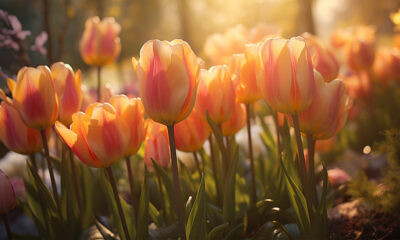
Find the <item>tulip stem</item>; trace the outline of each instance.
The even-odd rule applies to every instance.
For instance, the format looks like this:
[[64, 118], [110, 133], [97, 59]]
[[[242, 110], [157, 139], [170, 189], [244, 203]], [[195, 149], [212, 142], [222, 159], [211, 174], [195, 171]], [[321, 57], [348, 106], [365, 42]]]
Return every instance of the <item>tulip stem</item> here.
[[156, 171], [157, 178], [159, 187], [160, 197], [161, 205], [161, 209], [163, 212], [163, 216], [165, 223], [167, 220], [166, 216], [165, 199], [163, 190], [162, 185], [161, 177], [158, 171]]
[[46, 156], [48, 168], [50, 176], [51, 182], [54, 198], [55, 201], [60, 215], [60, 218], [62, 218], [60, 202], [58, 194], [57, 187], [54, 175], [54, 172], [52, 164], [50, 157], [48, 145], [45, 130], [40, 130], [42, 138], [44, 148]]
[[137, 216], [138, 203], [136, 198], [135, 191], [134, 181], [132, 173], [132, 169], [130, 160], [129, 156], [125, 158], [125, 160], [128, 174], [129, 186], [130, 184], [131, 197], [133, 214], [135, 218], [136, 222], [138, 221]]
[[281, 143], [279, 127], [279, 122], [277, 112], [271, 109], [275, 125], [276, 137], [277, 148], [278, 154], [278, 159], [281, 159], [281, 154], [282, 150], [281, 147]]
[[250, 120], [251, 116], [250, 111], [250, 104], [245, 104], [246, 108], [246, 121], [248, 138], [248, 142], [249, 156], [250, 161], [251, 179], [251, 201], [254, 205], [255, 204], [257, 200], [256, 191], [255, 170], [254, 167], [254, 161], [252, 143], [251, 128], [251, 124]]
[[101, 100], [101, 71], [102, 67], [100, 66], [98, 66], [97, 69], [97, 101], [100, 102]]
[[317, 203], [317, 197], [315, 187], [315, 171], [314, 167], [315, 151], [315, 144], [316, 142], [311, 134], [307, 134], [308, 157], [308, 170], [309, 184], [311, 189], [310, 194], [312, 194], [312, 199], [311, 199], [316, 206]]
[[12, 238], [12, 234], [9, 223], [7, 218], [6, 213], [2, 214], [1, 213], [4, 223], [7, 234], [8, 239], [11, 240]]
[[227, 153], [227, 165], [229, 166], [231, 162], [231, 158], [230, 143], [230, 138], [229, 136], [225, 136], [226, 145]]
[[36, 159], [34, 154], [30, 154], [29, 157], [30, 155], [31, 162], [35, 170], [35, 171], [39, 171], [38, 170]]
[[108, 168], [105, 168], [109, 177], [109, 179], [113, 192], [114, 196], [117, 206], [119, 215], [126, 239], [129, 240], [130, 238], [129, 233], [124, 215], [122, 208], [121, 202], [119, 196], [115, 180], [111, 167], [106, 167]]
[[218, 179], [217, 172], [216, 161], [214, 153], [213, 141], [212, 134], [210, 134], [209, 140], [210, 150], [210, 154], [213, 171], [214, 181], [215, 181], [215, 185], [217, 196], [217, 205], [221, 203], [220, 189], [218, 185]]
[[80, 191], [79, 185], [78, 182], [77, 172], [75, 164], [73, 152], [69, 149], [70, 161], [71, 168], [74, 185], [75, 194], [78, 205], [79, 210], [82, 210], [81, 204]]
[[193, 154], [193, 155], [196, 166], [197, 169], [201, 177], [201, 175], [202, 171], [200, 165], [198, 157], [196, 151], [192, 152]]
[[172, 168], [174, 186], [175, 198], [175, 203], [177, 214], [178, 219], [179, 229], [181, 240], [186, 240], [186, 236], [185, 229], [183, 207], [182, 196], [179, 179], [177, 161], [176, 150], [174, 132], [174, 124], [170, 125], [167, 125], [168, 131], [171, 158]]
[[[224, 152], [224, 145], [223, 146], [224, 142], [222, 138], [222, 146], [218, 146], [221, 148], [219, 148], [220, 150], [222, 162], [222, 176], [223, 174], [222, 188], [224, 188], [225, 184], [226, 177], [227, 173], [228, 161], [228, 154], [224, 154], [228, 151]], [[221, 133], [222, 133], [222, 124], [219, 124], [218, 127]], [[218, 141], [217, 142], [218, 144]]]
[[304, 195], [305, 195], [308, 207], [308, 210], [311, 218], [312, 207], [309, 190], [310, 188], [309, 184], [307, 181], [307, 174], [306, 165], [303, 146], [302, 141], [299, 124], [298, 115], [293, 113], [292, 118], [295, 131], [296, 142], [297, 142], [298, 153], [300, 164], [300, 175], [302, 180], [303, 186]]

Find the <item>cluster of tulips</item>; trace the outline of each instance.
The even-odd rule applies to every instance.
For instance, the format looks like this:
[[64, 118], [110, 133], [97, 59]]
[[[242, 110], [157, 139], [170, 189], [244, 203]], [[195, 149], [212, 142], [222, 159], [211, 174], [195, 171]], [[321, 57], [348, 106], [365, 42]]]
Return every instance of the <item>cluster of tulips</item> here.
[[[7, 79], [12, 98], [0, 91], [2, 101], [0, 109], [0, 140], [12, 151], [30, 156], [29, 172], [38, 187], [41, 180], [36, 173], [39, 168], [35, 158], [39, 152], [46, 157], [51, 180], [55, 213], [49, 218], [68, 219], [68, 209], [63, 208], [54, 174], [53, 165], [60, 165], [50, 153], [48, 142], [54, 128], [58, 137], [69, 149], [62, 147], [63, 162], [65, 153], [70, 151], [70, 167], [73, 178], [76, 200], [82, 209], [85, 205], [80, 188], [73, 153], [82, 162], [90, 167], [105, 169], [116, 205], [112, 208], [120, 223], [119, 234], [124, 239], [142, 239], [140, 234], [147, 234], [148, 220], [142, 216], [156, 212], [175, 212], [177, 221], [175, 229], [181, 239], [206, 239], [206, 213], [207, 201], [211, 201], [223, 208], [224, 221], [234, 227], [235, 221], [228, 217], [234, 209], [226, 207], [230, 200], [224, 193], [234, 183], [239, 158], [234, 138], [236, 133], [247, 125], [248, 145], [248, 160], [250, 165], [249, 190], [250, 206], [256, 206], [266, 198], [257, 187], [257, 165], [253, 150], [253, 138], [251, 129], [252, 115], [260, 99], [264, 100], [274, 120], [276, 132], [272, 138], [276, 159], [265, 158], [261, 161], [275, 161], [282, 174], [282, 185], [287, 189], [298, 227], [303, 237], [318, 239], [327, 237], [326, 195], [328, 183], [326, 169], [323, 165], [323, 186], [316, 176], [314, 155], [316, 141], [333, 138], [345, 124], [351, 104], [345, 83], [338, 79], [339, 64], [334, 55], [318, 38], [308, 33], [288, 39], [275, 35], [269, 35], [242, 45], [240, 51], [227, 58], [223, 53], [220, 60], [216, 52], [226, 36], [220, 35], [207, 43], [207, 48], [212, 48], [213, 62], [227, 63], [205, 69], [205, 62], [194, 53], [189, 44], [182, 40], [165, 41], [151, 40], [142, 45], [139, 59], [132, 58], [132, 62], [138, 81], [139, 98], [130, 98], [124, 95], [114, 95], [106, 102], [100, 102], [101, 92], [100, 69], [115, 60], [121, 50], [119, 36], [120, 26], [112, 19], [90, 18], [87, 23], [81, 42], [81, 53], [85, 63], [98, 68], [98, 101], [91, 104], [82, 112], [81, 72], [73, 70], [68, 64], [57, 62], [51, 66], [25, 67], [19, 70], [16, 81]], [[134, 177], [140, 173], [132, 169], [130, 158], [139, 152], [147, 168], [141, 174], [146, 179], [148, 170], [157, 172], [158, 179], [171, 162], [173, 194], [173, 202], [157, 209], [147, 201], [145, 209], [143, 204], [146, 194], [141, 195], [140, 200], [136, 199]], [[337, 47], [345, 46], [345, 57], [349, 67], [357, 72], [372, 66], [371, 53], [367, 51], [369, 42], [356, 37], [363, 30], [350, 34], [338, 33], [334, 39]], [[200, 183], [195, 201], [189, 212], [185, 206], [182, 192], [181, 173], [178, 168], [177, 150], [192, 153]], [[125, 159], [132, 199], [133, 217], [126, 210], [126, 203], [119, 197], [118, 188], [111, 167], [122, 159]], [[14, 191], [5, 175], [0, 173], [0, 213], [4, 214], [15, 206]], [[211, 172], [216, 194], [206, 193], [204, 175]], [[293, 126], [297, 149], [292, 153], [289, 135], [282, 132]], [[128, 223], [133, 218], [136, 223], [144, 221], [145, 230], [132, 230]], [[46, 212], [43, 199], [39, 197], [37, 206]], [[202, 150], [206, 142], [209, 147], [209, 158]], [[391, 55], [382, 51], [383, 58], [392, 61]], [[381, 66], [375, 66], [382, 75], [388, 73]], [[164, 199], [162, 184], [160, 180], [160, 194]], [[294, 171], [288, 166], [296, 166]]]

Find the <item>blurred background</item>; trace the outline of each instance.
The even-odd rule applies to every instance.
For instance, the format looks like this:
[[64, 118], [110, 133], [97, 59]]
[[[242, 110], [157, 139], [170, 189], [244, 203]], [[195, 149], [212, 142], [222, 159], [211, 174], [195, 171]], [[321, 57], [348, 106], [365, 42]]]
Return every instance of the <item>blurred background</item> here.
[[[85, 20], [91, 16], [97, 15], [101, 17], [112, 16], [122, 25], [121, 35], [122, 51], [119, 59], [119, 63], [138, 55], [141, 46], [149, 39], [155, 38], [169, 40], [176, 38], [181, 38], [187, 41], [198, 55], [205, 58], [203, 47], [205, 40], [210, 34], [224, 32], [229, 28], [241, 23], [245, 28], [250, 28], [260, 23], [275, 25], [282, 29], [282, 34], [287, 37], [300, 34], [305, 31], [313, 32], [323, 39], [327, 39], [332, 31], [338, 28], [359, 24], [375, 25], [377, 31], [378, 41], [389, 41], [384, 39], [393, 33], [393, 24], [388, 15], [400, 8], [400, 1], [396, 0], [261, 0], [112, 0], [0, 0], [0, 8], [8, 13], [16, 16], [22, 24], [22, 29], [30, 32], [25, 41], [27, 46], [34, 45], [38, 35], [46, 30], [46, 17], [48, 17], [53, 60], [61, 60], [70, 64], [74, 68], [85, 70], [88, 66], [82, 61], [79, 51], [79, 43], [85, 24]], [[21, 65], [15, 52], [8, 48], [0, 48], [0, 66], [5, 74], [11, 76], [15, 74], [20, 66], [9, 67], [11, 63]], [[33, 51], [27, 51], [31, 65], [46, 64], [49, 58], [37, 52]], [[2, 84], [4, 86], [4, 77], [0, 76]]]

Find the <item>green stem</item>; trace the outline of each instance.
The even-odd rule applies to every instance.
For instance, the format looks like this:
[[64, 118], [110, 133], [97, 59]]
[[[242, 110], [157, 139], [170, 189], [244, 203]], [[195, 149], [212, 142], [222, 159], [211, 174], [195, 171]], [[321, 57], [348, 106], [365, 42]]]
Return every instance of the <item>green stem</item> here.
[[163, 218], [165, 222], [167, 221], [166, 210], [165, 206], [165, 202], [164, 191], [163, 192], [161, 177], [158, 171], [154, 171], [156, 172], [159, 188], [160, 196], [161, 205], [161, 209], [163, 212]]
[[176, 150], [174, 132], [174, 124], [170, 125], [167, 125], [169, 138], [170, 149], [172, 168], [174, 187], [175, 205], [177, 213], [178, 221], [180, 236], [181, 240], [186, 240], [185, 226], [184, 219], [184, 211], [183, 213], [184, 206], [182, 200], [182, 194], [181, 192], [179, 179], [177, 161]]
[[310, 195], [310, 190], [309, 192], [310, 187], [308, 181], [305, 158], [304, 154], [304, 150], [301, 136], [299, 124], [298, 115], [293, 113], [292, 118], [295, 131], [296, 142], [297, 142], [298, 153], [300, 164], [300, 176], [301, 176], [304, 194], [305, 195], [308, 207], [308, 210], [311, 218], [312, 215], [312, 205]]
[[231, 162], [231, 158], [230, 145], [230, 138], [229, 136], [225, 136], [226, 143], [227, 155], [227, 159], [228, 157], [227, 162], [227, 166], [229, 166]]
[[74, 156], [72, 150], [69, 149], [70, 161], [71, 168], [73, 181], [74, 185], [74, 189], [76, 198], [78, 205], [79, 210], [82, 210], [81, 204], [80, 191], [78, 180], [76, 167], [75, 165]]
[[103, 67], [99, 66], [97, 68], [97, 101], [100, 102], [101, 100], [101, 68]]
[[255, 204], [257, 200], [256, 193], [256, 183], [255, 178], [254, 161], [252, 143], [251, 129], [251, 125], [250, 118], [251, 118], [250, 111], [250, 104], [245, 104], [246, 108], [246, 120], [248, 139], [249, 157], [250, 161], [251, 179], [251, 201], [254, 205]]
[[38, 170], [36, 159], [34, 154], [31, 154], [29, 155], [31, 160], [32, 165], [37, 172]]
[[131, 158], [127, 157], [125, 159], [128, 174], [128, 178], [129, 182], [131, 195], [132, 206], [133, 213], [137, 223], [138, 220], [137, 217], [138, 202], [135, 193], [134, 179], [133, 178], [132, 169], [130, 159]]
[[57, 187], [54, 175], [54, 172], [52, 164], [50, 157], [48, 145], [45, 130], [40, 130], [41, 134], [46, 156], [48, 168], [50, 176], [53, 193], [54, 198], [60, 215], [60, 219], [62, 217], [61, 210], [60, 202], [58, 194]]
[[318, 200], [316, 191], [315, 186], [316, 188], [315, 175], [314, 163], [315, 157], [315, 146], [316, 142], [311, 134], [307, 134], [308, 157], [309, 162], [308, 163], [308, 173], [310, 189], [311, 189], [310, 194], [312, 194], [312, 199], [311, 199], [315, 205], [317, 204]]
[[192, 152], [196, 166], [197, 169], [201, 177], [201, 175], [202, 171], [200, 165], [198, 157], [196, 151]]
[[12, 234], [10, 226], [7, 218], [6, 213], [2, 214], [1, 213], [5, 226], [5, 227], [7, 234], [8, 239], [11, 240], [12, 238]]
[[[222, 172], [223, 176], [222, 187], [224, 189], [226, 179], [228, 163], [228, 154], [225, 154], [224, 150], [225, 146], [223, 145], [224, 143], [222, 138], [222, 147], [220, 144], [219, 147], [221, 155], [222, 163]], [[218, 124], [218, 127], [221, 133], [222, 133], [222, 124]], [[217, 142], [218, 144], [218, 141]]]
[[221, 203], [221, 196], [220, 189], [218, 183], [218, 179], [216, 163], [215, 155], [214, 151], [213, 142], [212, 134], [211, 133], [209, 138], [210, 152], [210, 156], [213, 170], [213, 174], [214, 178], [216, 191], [217, 195], [217, 205]]
[[125, 217], [123, 212], [121, 203], [117, 189], [117, 188], [114, 176], [113, 175], [111, 167], [106, 168], [106, 169], [113, 192], [115, 200], [117, 205], [118, 211], [122, 225], [126, 239], [129, 240], [130, 238], [129, 233], [126, 222]]

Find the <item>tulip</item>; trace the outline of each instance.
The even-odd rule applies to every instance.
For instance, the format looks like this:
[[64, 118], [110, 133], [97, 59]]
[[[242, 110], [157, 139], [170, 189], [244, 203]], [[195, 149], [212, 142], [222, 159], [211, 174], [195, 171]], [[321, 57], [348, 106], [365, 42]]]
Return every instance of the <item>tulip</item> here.
[[12, 104], [18, 111], [23, 121], [28, 127], [43, 130], [53, 125], [58, 116], [58, 101], [54, 84], [49, 67], [44, 66], [40, 66], [36, 68], [26, 67], [19, 70], [17, 77], [17, 83], [11, 79], [8, 79], [7, 83], [13, 97], [13, 100], [6, 98], [4, 92], [0, 90], [2, 99]]
[[232, 79], [235, 85], [236, 94], [236, 98], [241, 102], [247, 104], [255, 102], [261, 98], [261, 94], [258, 88], [257, 83], [257, 77], [259, 74], [259, 65], [260, 67], [258, 52], [259, 54], [259, 45], [253, 44], [247, 44], [245, 50], [245, 54], [236, 54], [232, 56], [230, 68], [232, 76]]
[[203, 145], [210, 135], [210, 130], [208, 125], [204, 118], [200, 114], [199, 112], [194, 109], [191, 113], [186, 119], [175, 125], [175, 134], [176, 148], [181, 151], [186, 152], [193, 152], [199, 150]]
[[356, 73], [350, 73], [349, 75], [341, 77], [346, 85], [350, 97], [355, 100], [359, 100], [358, 99], [367, 101], [370, 99], [372, 92], [371, 84], [372, 86], [371, 80], [367, 72], [360, 72]]
[[278, 36], [282, 34], [282, 29], [275, 25], [270, 25], [262, 23], [257, 24], [257, 25], [250, 29], [250, 38], [249, 42], [252, 43], [256, 43], [262, 41], [263, 41], [267, 38], [265, 37], [274, 36]]
[[245, 105], [239, 102], [236, 102], [234, 112], [232, 116], [226, 121], [222, 124], [222, 132], [223, 136], [232, 136], [234, 135], [245, 126], [246, 122], [246, 109]]
[[144, 44], [140, 52], [140, 58], [137, 62], [133, 57], [133, 65], [138, 77], [139, 93], [148, 116], [155, 121], [167, 125], [172, 125], [181, 121], [189, 115], [193, 107], [195, 101], [199, 70], [198, 59], [187, 43], [181, 40], [174, 40], [170, 42], [157, 40], [150, 40]]
[[224, 65], [212, 66], [209, 70], [202, 70], [200, 76], [200, 81], [197, 94], [196, 108], [202, 116], [206, 116], [207, 111], [210, 117], [216, 124], [220, 124], [224, 122], [229, 119], [232, 115], [234, 111], [235, 99], [235, 95], [234, 86], [227, 66]]
[[11, 182], [7, 175], [1, 170], [0, 171], [0, 215], [6, 214], [8, 212], [13, 209], [16, 205], [16, 196]]
[[[316, 152], [325, 153], [330, 152], [334, 147], [334, 145], [336, 141], [336, 137], [333, 137], [323, 140], [316, 141], [315, 150]], [[350, 116], [350, 111], [349, 114]]]
[[343, 170], [339, 168], [332, 168], [334, 169], [330, 169], [326, 172], [328, 173], [328, 178], [330, 183], [333, 188], [337, 188], [341, 185], [351, 180], [351, 177]]
[[330, 49], [326, 48], [320, 40], [315, 36], [309, 33], [304, 33], [302, 36], [304, 37], [309, 50], [312, 57], [314, 58], [313, 61], [314, 68], [322, 75], [325, 81], [331, 81], [337, 77], [339, 70], [339, 64], [334, 54]]
[[349, 107], [349, 100], [345, 85], [342, 81], [337, 79], [330, 82], [326, 83], [321, 75], [315, 70], [315, 79], [317, 86], [311, 105], [305, 110], [299, 114], [300, 131], [308, 135], [312, 135], [314, 140], [327, 139], [333, 137], [343, 126], [347, 118]]
[[24, 200], [26, 199], [26, 192], [25, 188], [24, 181], [22, 178], [18, 177], [14, 177], [11, 179], [11, 183], [15, 192], [15, 195], [17, 199]]
[[374, 74], [378, 81], [382, 83], [382, 85], [387, 86], [397, 80], [400, 80], [400, 50], [393, 48], [378, 48], [373, 66], [373, 70]]
[[127, 157], [136, 153], [140, 147], [144, 139], [145, 135], [145, 121], [144, 117], [145, 113], [143, 105], [140, 98], [133, 98], [129, 99], [126, 95], [117, 95], [110, 98], [110, 103], [116, 110], [116, 114], [122, 118], [125, 122], [129, 129], [129, 132], [124, 133], [129, 135], [129, 142], [124, 154]]
[[70, 65], [66, 64], [62, 62], [56, 62], [51, 67], [51, 72], [54, 82], [59, 102], [59, 113], [58, 118], [63, 124], [68, 125], [72, 122], [72, 114], [79, 111], [81, 104], [82, 100], [81, 87], [81, 73], [79, 69], [75, 74]]
[[267, 39], [262, 45], [260, 49], [261, 65], [261, 75], [258, 79], [258, 86], [265, 101], [276, 111], [288, 114], [296, 114], [304, 110], [311, 104], [315, 89], [315, 83], [314, 79], [312, 61], [304, 39], [301, 37], [295, 37], [290, 39], [277, 38]]
[[85, 113], [79, 112], [72, 115], [72, 123], [69, 129], [60, 122], [57, 121], [55, 125], [55, 129], [57, 133], [68, 146], [78, 157], [82, 162], [92, 167], [103, 168], [108, 168], [122, 157], [123, 157], [129, 142], [129, 128], [125, 122], [117, 113], [117, 112], [113, 106], [107, 103], [102, 104], [98, 103], [90, 104]]
[[83, 59], [88, 65], [95, 66], [103, 66], [111, 63], [117, 58], [120, 53], [121, 49], [120, 39], [118, 35], [121, 29], [120, 25], [116, 22], [114, 18], [104, 18], [101, 22], [98, 16], [87, 19], [85, 26], [85, 30], [80, 41], [80, 49], [81, 55]]
[[152, 159], [158, 163], [161, 166], [165, 168], [168, 167], [170, 160], [170, 156], [169, 141], [168, 134], [166, 126], [157, 123], [152, 121], [150, 121], [148, 126], [149, 130], [145, 140], [145, 149], [144, 160], [145, 164], [149, 167], [153, 167]]
[[[82, 100], [80, 110], [84, 112], [90, 104], [97, 102], [98, 97], [97, 92], [95, 88], [91, 88], [89, 90], [86, 85], [82, 84], [81, 89], [82, 96]], [[110, 84], [106, 84], [102, 86], [101, 91], [101, 98], [99, 102], [108, 102], [111, 98], [113, 95], [113, 93], [110, 87]]]
[[22, 154], [31, 154], [39, 151], [43, 148], [43, 144], [40, 131], [38, 130], [27, 127], [21, 118], [18, 112], [14, 107], [7, 103], [3, 101], [0, 107], [0, 139], [9, 150]]

